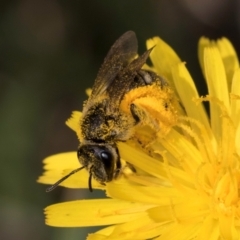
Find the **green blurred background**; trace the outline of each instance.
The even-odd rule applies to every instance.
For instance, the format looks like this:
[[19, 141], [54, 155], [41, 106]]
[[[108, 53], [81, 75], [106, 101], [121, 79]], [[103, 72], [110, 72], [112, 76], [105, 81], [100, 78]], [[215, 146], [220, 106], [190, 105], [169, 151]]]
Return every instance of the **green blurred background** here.
[[52, 228], [44, 225], [43, 208], [50, 204], [68, 200], [105, 196], [102, 192], [96, 191], [90, 194], [84, 190], [68, 190], [61, 187], [50, 193], [45, 193], [46, 186], [35, 183], [36, 179], [42, 172], [42, 159], [54, 153], [76, 150], [78, 143], [75, 134], [65, 126], [64, 122], [70, 115], [72, 110], [81, 110], [86, 88], [91, 87], [97, 72], [108, 50], [115, 40], [127, 30], [134, 30], [138, 36], [140, 53], [145, 50], [145, 39], [158, 35], [170, 44], [187, 64], [202, 94], [206, 94], [206, 89], [198, 63], [197, 54], [197, 43], [200, 36], [204, 35], [212, 38], [227, 37], [232, 41], [239, 53], [240, 1], [229, 0], [215, 1], [204, 0], [200, 1], [184, 0], [148, 0], [115, 1], [111, 0], [81, 1], [21, 0], [23, 1], [1, 1], [0, 6], [0, 132], [1, 136], [0, 153], [1, 168], [0, 181], [0, 240], [6, 240], [24, 239], [47, 240], [85, 239], [86, 235], [95, 229], [83, 228]]

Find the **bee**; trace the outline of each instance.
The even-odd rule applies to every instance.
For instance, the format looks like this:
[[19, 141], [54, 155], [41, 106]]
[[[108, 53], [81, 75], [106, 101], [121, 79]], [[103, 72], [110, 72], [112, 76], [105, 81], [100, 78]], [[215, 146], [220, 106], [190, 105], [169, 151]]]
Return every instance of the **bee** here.
[[84, 168], [88, 170], [89, 174], [89, 181], [88, 179], [89, 190], [92, 191], [92, 178], [103, 184], [117, 178], [122, 168], [119, 151], [116, 143], [120, 141], [125, 141], [131, 138], [134, 133], [133, 129], [142, 122], [142, 115], [135, 104], [130, 102], [124, 111], [121, 107], [124, 98], [126, 94], [134, 90], [155, 84], [160, 89], [167, 85], [165, 81], [154, 72], [141, 69], [147, 60], [152, 49], [147, 50], [140, 56], [137, 55], [138, 49], [138, 44], [136, 36], [133, 31], [128, 31], [121, 36], [113, 45], [106, 56], [93, 85], [91, 94], [88, 100], [84, 103], [81, 120], [79, 125], [81, 134], [80, 144], [77, 151], [78, 159], [82, 166], [61, 179], [46, 190], [51, 191], [63, 181], [71, 175]]

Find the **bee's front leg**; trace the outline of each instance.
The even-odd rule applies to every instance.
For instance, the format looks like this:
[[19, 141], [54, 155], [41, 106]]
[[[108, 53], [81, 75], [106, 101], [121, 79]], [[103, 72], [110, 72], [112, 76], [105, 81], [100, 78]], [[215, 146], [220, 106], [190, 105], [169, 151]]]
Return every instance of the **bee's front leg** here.
[[130, 106], [130, 110], [134, 119], [135, 119], [137, 125], [140, 121], [140, 118], [142, 117], [140, 117], [138, 109], [136, 105], [132, 103]]
[[114, 179], [117, 179], [121, 172], [122, 166], [120, 159], [121, 158], [119, 158], [116, 163], [116, 169], [114, 171]]
[[142, 123], [142, 125], [147, 125], [154, 129], [158, 131], [159, 130], [159, 126], [157, 121], [155, 117], [150, 114], [147, 110], [146, 106], [142, 107], [143, 106], [139, 106], [133, 103], [131, 103], [130, 106], [130, 111], [135, 121], [135, 123], [136, 125], [140, 123]]

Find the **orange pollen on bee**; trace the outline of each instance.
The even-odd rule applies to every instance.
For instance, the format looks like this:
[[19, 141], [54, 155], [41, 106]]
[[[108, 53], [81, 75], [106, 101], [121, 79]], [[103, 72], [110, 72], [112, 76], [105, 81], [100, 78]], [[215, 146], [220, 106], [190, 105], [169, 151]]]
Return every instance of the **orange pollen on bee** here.
[[176, 98], [172, 89], [168, 86], [164, 86], [160, 87], [158, 83], [154, 83], [154, 84], [146, 86], [136, 88], [128, 92], [124, 97], [120, 105], [120, 109], [127, 114], [131, 114], [130, 106], [133, 104], [135, 105], [138, 116], [140, 116], [141, 124], [150, 126], [158, 131], [163, 136], [168, 133], [171, 127], [177, 123], [178, 117], [178, 111], [177, 113], [178, 106], [178, 102]]

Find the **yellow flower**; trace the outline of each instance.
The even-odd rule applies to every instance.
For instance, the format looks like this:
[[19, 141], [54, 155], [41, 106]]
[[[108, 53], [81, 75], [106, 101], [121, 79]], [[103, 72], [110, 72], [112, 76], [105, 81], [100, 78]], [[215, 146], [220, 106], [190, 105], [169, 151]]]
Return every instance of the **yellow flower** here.
[[[122, 159], [130, 163], [137, 169], [137, 174], [125, 172], [120, 179], [103, 186], [93, 180], [93, 188], [105, 189], [108, 199], [83, 200], [68, 202], [52, 205], [45, 209], [46, 217], [46, 224], [54, 226], [74, 227], [104, 225], [112, 225], [88, 236], [88, 240], [119, 239], [123, 240], [142, 239], [179, 240], [196, 239], [201, 240], [240, 239], [240, 198], [239, 193], [240, 181], [240, 71], [237, 56], [230, 42], [224, 38], [216, 42], [203, 38], [199, 42], [199, 59], [208, 88], [208, 95], [204, 97], [199, 96], [193, 81], [185, 65], [171, 48], [159, 38], [156, 37], [147, 41], [147, 47], [156, 46], [151, 54], [154, 71], [168, 80], [170, 84], [175, 91], [185, 112], [180, 116], [177, 126], [171, 129], [165, 137], [160, 137], [148, 129], [142, 128], [137, 132], [137, 136], [146, 144], [142, 148], [132, 140], [126, 143], [119, 143], [120, 154]], [[79, 167], [75, 151], [52, 156], [44, 160], [46, 172], [38, 179], [40, 183], [52, 184], [72, 170]], [[72, 188], [87, 188], [88, 173], [83, 170], [70, 177], [60, 185]], [[75, 112], [67, 124], [78, 133], [78, 123], [81, 113]], [[210, 105], [210, 118], [206, 113], [202, 101], [208, 101]]]

